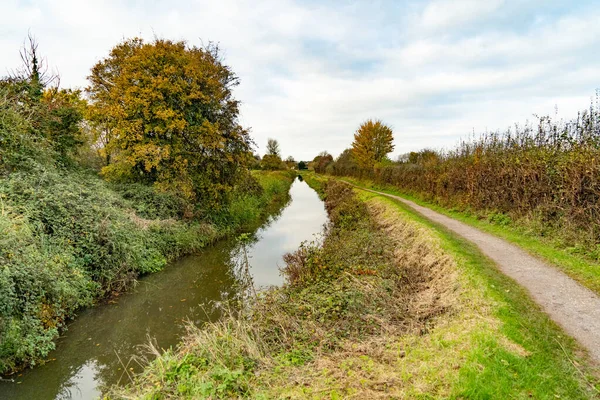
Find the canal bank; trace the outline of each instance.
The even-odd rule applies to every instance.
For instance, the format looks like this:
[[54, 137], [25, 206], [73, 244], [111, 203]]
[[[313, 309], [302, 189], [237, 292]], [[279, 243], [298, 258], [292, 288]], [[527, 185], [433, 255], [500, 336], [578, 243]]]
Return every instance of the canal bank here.
[[[176, 345], [184, 331], [184, 321], [190, 320], [197, 324], [218, 319], [219, 313], [212, 304], [235, 294], [239, 277], [237, 273], [240, 262], [240, 242], [235, 239], [228, 239], [206, 248], [196, 255], [183, 258], [161, 272], [142, 278], [135, 289], [106, 305], [85, 311], [75, 320], [57, 344], [57, 349], [49, 355], [47, 363], [15, 377], [15, 382], [1, 382], [0, 387], [0, 398], [17, 399], [87, 399], [100, 396], [101, 386], [128, 382], [128, 372], [139, 370], [137, 362], [130, 362], [131, 356], [144, 354], [142, 347], [152, 338], [161, 349]], [[271, 216], [267, 222], [252, 234], [252, 238], [246, 248], [250, 263], [250, 270], [255, 286], [277, 285], [283, 282], [278, 270], [283, 264], [282, 255], [296, 249], [302, 241], [313, 239], [327, 220], [326, 212], [316, 193], [303, 182], [296, 180], [290, 190], [290, 203], [279, 213]]]

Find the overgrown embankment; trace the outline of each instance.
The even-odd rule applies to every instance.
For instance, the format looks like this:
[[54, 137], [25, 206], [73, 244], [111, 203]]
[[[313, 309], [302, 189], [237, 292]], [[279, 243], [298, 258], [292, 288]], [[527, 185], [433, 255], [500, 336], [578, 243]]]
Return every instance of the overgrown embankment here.
[[[430, 254], [420, 241], [413, 241], [402, 253], [410, 260], [403, 264], [398, 263], [401, 256], [388, 239], [388, 232], [378, 228], [366, 205], [357, 198], [348, 185], [332, 182], [325, 191], [326, 205], [332, 222], [322, 244], [305, 244], [296, 253], [286, 255], [286, 266], [283, 270], [289, 283], [283, 287], [263, 293], [242, 316], [233, 316], [201, 328], [192, 327], [180, 348], [162, 355], [129, 387], [130, 393], [118, 393], [113, 396], [166, 396], [234, 398], [240, 396], [250, 398], [280, 396], [292, 388], [279, 387], [285, 375], [311, 364], [326, 354], [345, 351], [351, 344], [388, 334], [400, 335], [406, 332], [424, 330], [431, 318], [445, 311], [451, 304], [428, 271], [435, 265], [451, 269], [451, 262], [447, 257]], [[426, 291], [437, 292], [434, 296], [423, 295]]]
[[20, 169], [0, 177], [0, 372], [7, 372], [15, 368], [34, 364], [45, 357], [54, 346], [53, 341], [67, 322], [80, 308], [89, 306], [106, 296], [120, 292], [129, 286], [138, 275], [160, 271], [170, 261], [185, 254], [191, 253], [216, 240], [239, 230], [245, 225], [256, 222], [271, 203], [285, 203], [293, 177], [290, 173], [258, 173], [239, 186], [227, 208], [200, 218], [185, 215], [189, 205], [176, 196], [157, 192], [151, 187], [140, 184], [110, 185], [91, 172], [38, 164], [29, 169]]
[[254, 142], [238, 121], [239, 105], [231, 90], [240, 82], [231, 68], [223, 64], [218, 47], [210, 44], [199, 48], [186, 43], [157, 38], [149, 44], [138, 38], [124, 40], [92, 68], [86, 97], [78, 90], [59, 88], [59, 78], [45, 71], [35, 38], [29, 37], [28, 45], [20, 52], [24, 65], [9, 76], [0, 78], [0, 374], [40, 362], [54, 346], [53, 342], [68, 319], [81, 309], [107, 296], [118, 293], [132, 283], [138, 275], [159, 271], [172, 259], [194, 251], [259, 219], [273, 202], [284, 202], [294, 177], [292, 172], [250, 174], [248, 170]]
[[305, 244], [296, 252], [287, 256], [284, 272], [288, 280], [285, 286], [262, 293], [241, 315], [231, 316], [199, 328], [193, 326], [178, 348], [159, 355], [126, 389], [112, 388], [109, 398], [365, 398], [416, 397], [455, 398], [492, 396], [588, 398], [595, 391], [581, 374], [589, 370], [571, 365], [574, 346], [519, 290], [509, 291], [506, 279], [494, 273], [493, 265], [474, 249], [445, 234], [437, 234], [414, 214], [409, 214], [391, 201], [369, 194], [356, 195], [349, 186], [335, 182], [325, 183], [312, 175], [306, 181], [314, 187], [319, 183], [332, 222], [322, 243]]

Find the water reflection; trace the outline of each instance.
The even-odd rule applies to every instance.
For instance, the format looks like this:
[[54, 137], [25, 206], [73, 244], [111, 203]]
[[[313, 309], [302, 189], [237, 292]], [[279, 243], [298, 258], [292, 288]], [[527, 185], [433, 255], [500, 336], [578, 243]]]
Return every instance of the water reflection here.
[[[197, 324], [219, 318], [219, 310], [210, 304], [237, 294], [240, 287], [239, 267], [241, 259], [240, 243], [234, 239], [220, 242], [197, 255], [184, 258], [159, 273], [144, 277], [133, 291], [124, 295], [113, 304], [104, 305], [85, 311], [75, 320], [57, 344], [57, 349], [48, 357], [55, 360], [28, 371], [16, 379], [21, 384], [0, 382], [0, 399], [87, 399], [99, 397], [101, 385], [127, 381], [130, 368], [136, 371], [140, 369], [139, 364], [130, 361], [132, 356], [140, 353], [140, 347], [148, 343], [149, 337], [153, 337], [160, 348], [167, 348], [176, 344], [184, 331], [183, 322], [190, 319]], [[269, 218], [268, 223], [256, 232], [246, 247], [252, 278], [256, 286], [279, 285], [283, 280], [279, 273], [283, 254], [295, 250], [303, 240], [311, 240], [321, 229], [327, 218], [323, 205], [316, 194], [304, 182], [296, 181], [290, 190], [291, 202], [280, 214]]]

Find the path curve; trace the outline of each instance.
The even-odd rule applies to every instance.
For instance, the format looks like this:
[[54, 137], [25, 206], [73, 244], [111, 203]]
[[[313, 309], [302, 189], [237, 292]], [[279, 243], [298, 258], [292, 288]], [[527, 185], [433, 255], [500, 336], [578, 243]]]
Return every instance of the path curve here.
[[527, 289], [532, 297], [552, 319], [589, 351], [590, 356], [596, 361], [600, 363], [600, 297], [553, 267], [536, 258], [515, 245], [511, 244], [504, 240], [403, 198], [353, 185], [357, 188], [389, 197], [399, 201], [409, 206], [428, 219], [441, 225], [475, 244], [481, 252], [494, 261], [502, 272]]

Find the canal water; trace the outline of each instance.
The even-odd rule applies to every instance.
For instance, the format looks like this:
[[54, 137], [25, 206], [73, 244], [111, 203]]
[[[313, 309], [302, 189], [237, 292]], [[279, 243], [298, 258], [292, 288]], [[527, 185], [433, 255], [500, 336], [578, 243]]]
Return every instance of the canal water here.
[[[185, 332], [184, 323], [189, 320], [198, 325], [219, 318], [219, 311], [212, 305], [225, 298], [233, 296], [239, 288], [241, 262], [244, 258], [241, 244], [236, 238], [219, 242], [196, 255], [186, 257], [170, 265], [163, 271], [142, 278], [134, 289], [113, 302], [84, 311], [69, 325], [68, 329], [58, 341], [56, 350], [51, 353], [46, 364], [26, 371], [12, 382], [0, 381], [0, 399], [92, 399], [101, 396], [101, 386], [128, 382], [128, 371], [140, 371], [140, 366], [131, 357], [145, 353], [143, 347], [152, 340], [161, 348], [174, 347]], [[283, 283], [279, 270], [283, 263], [283, 254], [296, 250], [303, 241], [312, 240], [321, 233], [327, 218], [323, 203], [307, 184], [298, 179], [293, 184], [290, 191], [291, 200], [281, 213], [270, 217], [266, 223], [252, 234], [252, 239], [245, 246], [249, 261], [252, 279], [256, 288]]]

